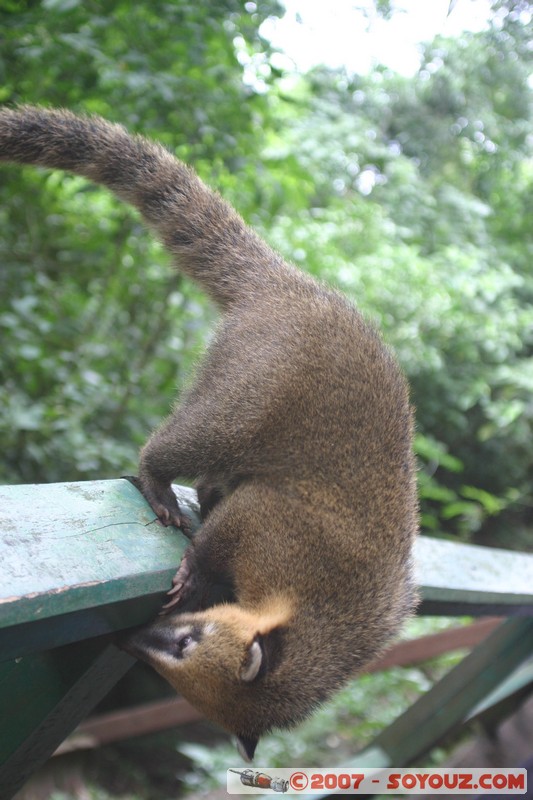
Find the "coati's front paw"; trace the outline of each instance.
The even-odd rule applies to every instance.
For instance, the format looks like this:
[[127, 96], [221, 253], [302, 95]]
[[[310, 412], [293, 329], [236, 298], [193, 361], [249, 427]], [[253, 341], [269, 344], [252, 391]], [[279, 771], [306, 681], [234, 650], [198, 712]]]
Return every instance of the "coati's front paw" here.
[[168, 526], [172, 525], [182, 530], [186, 535], [190, 535], [190, 523], [186, 516], [182, 514], [175, 495], [171, 487], [151, 481], [148, 481], [139, 477], [128, 477], [129, 480], [138, 488], [152, 508], [158, 519], [163, 525]]
[[160, 611], [160, 615], [164, 615], [188, 598], [194, 591], [196, 587], [191, 561], [190, 555], [186, 552], [183, 556], [178, 570], [172, 581], [173, 586], [167, 593], [172, 599], [164, 605]]
[[187, 519], [182, 513], [176, 498], [171, 488], [167, 488], [163, 489], [158, 487], [158, 490], [148, 489], [143, 493], [159, 520], [165, 526], [172, 526], [183, 529], [187, 526]]

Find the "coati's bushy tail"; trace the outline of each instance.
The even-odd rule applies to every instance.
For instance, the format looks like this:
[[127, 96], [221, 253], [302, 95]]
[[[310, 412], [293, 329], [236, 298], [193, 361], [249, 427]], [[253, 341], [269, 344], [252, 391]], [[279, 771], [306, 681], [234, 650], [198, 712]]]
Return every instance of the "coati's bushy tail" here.
[[254, 289], [276, 278], [282, 262], [221, 197], [206, 186], [193, 171], [162, 147], [139, 136], [129, 134], [122, 126], [110, 123], [98, 117], [84, 117], [62, 110], [49, 110], [24, 105], [15, 110], [0, 108], [0, 160], [32, 164], [72, 171], [106, 187], [137, 208], [175, 258], [179, 267], [201, 284], [216, 302], [226, 307], [235, 300], [254, 294]]

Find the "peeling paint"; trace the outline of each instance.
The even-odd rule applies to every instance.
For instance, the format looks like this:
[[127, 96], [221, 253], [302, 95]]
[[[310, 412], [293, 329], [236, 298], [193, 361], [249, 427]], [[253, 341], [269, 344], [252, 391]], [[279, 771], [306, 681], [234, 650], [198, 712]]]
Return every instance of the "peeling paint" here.
[[[107, 585], [110, 581], [101, 581], [96, 580], [70, 585], [67, 584], [62, 586], [49, 589], [44, 591], [28, 593], [20, 596], [15, 595], [6, 597], [0, 597], [0, 606], [15, 602], [30, 601], [40, 598], [60, 595], [66, 593], [73, 592], [80, 589], [103, 586]], [[41, 608], [34, 613], [38, 613], [43, 610]]]

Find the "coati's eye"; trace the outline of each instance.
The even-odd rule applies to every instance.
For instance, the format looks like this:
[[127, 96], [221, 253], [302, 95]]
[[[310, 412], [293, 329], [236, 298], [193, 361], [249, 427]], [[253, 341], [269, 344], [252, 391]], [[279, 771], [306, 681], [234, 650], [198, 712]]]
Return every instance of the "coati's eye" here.
[[189, 657], [198, 645], [202, 638], [203, 631], [200, 625], [185, 625], [180, 628], [173, 631], [173, 635], [168, 641], [170, 647], [168, 648], [173, 657], [179, 660]]
[[178, 639], [177, 643], [178, 655], [182, 655], [184, 651], [193, 641], [193, 637], [189, 634], [185, 634]]

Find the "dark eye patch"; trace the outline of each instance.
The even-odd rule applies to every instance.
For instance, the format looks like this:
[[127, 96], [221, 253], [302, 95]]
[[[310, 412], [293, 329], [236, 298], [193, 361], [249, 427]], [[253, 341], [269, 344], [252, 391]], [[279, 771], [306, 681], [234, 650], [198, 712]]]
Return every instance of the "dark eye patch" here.
[[202, 627], [198, 625], [194, 625], [191, 629], [183, 633], [178, 637], [173, 639], [172, 655], [176, 658], [180, 659], [184, 657], [185, 652], [192, 642], [199, 643], [203, 637], [203, 631]]

